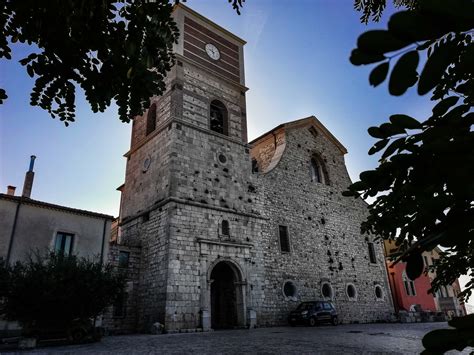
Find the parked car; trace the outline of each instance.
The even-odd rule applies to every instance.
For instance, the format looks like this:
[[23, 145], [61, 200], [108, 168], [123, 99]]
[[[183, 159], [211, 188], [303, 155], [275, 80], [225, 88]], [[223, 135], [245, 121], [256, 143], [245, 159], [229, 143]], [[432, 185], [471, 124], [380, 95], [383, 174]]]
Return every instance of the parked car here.
[[288, 321], [291, 326], [294, 326], [298, 324], [304, 324], [314, 326], [318, 323], [330, 323], [334, 325], [338, 325], [338, 317], [337, 312], [333, 303], [329, 301], [311, 301], [300, 303], [296, 309], [290, 313], [288, 317]]
[[90, 319], [76, 319], [70, 324], [64, 324], [60, 322], [51, 321], [47, 324], [42, 324], [41, 326], [33, 327], [29, 330], [30, 337], [35, 338], [39, 341], [42, 342], [54, 340], [63, 340], [72, 343], [79, 343], [99, 341], [104, 334], [104, 329], [100, 327], [95, 327]]

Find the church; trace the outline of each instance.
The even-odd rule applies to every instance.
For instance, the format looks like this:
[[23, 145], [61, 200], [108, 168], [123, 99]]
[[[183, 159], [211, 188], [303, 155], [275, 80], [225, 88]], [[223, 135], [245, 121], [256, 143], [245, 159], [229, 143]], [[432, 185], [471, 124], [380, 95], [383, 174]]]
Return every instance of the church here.
[[246, 90], [244, 71], [244, 49], [245, 41], [182, 4], [177, 4], [173, 15], [181, 34], [179, 41], [174, 47], [176, 63], [166, 78], [166, 91], [161, 97], [152, 97], [150, 108], [133, 122], [130, 150], [125, 155], [127, 161], [125, 183], [120, 187], [121, 201], [117, 243], [110, 248], [110, 260], [123, 270], [128, 278], [126, 293], [106, 318], [104, 323], [113, 332], [149, 331], [153, 324], [161, 323], [166, 331], [207, 331], [212, 329], [287, 325], [287, 315], [302, 301], [331, 300], [337, 309], [340, 323], [387, 321], [394, 312], [382, 247], [372, 236], [360, 235], [360, 225], [367, 213], [367, 204], [362, 200], [340, 195], [351, 182], [343, 159], [347, 150], [316, 117], [311, 116], [282, 124], [248, 143], [247, 134]]

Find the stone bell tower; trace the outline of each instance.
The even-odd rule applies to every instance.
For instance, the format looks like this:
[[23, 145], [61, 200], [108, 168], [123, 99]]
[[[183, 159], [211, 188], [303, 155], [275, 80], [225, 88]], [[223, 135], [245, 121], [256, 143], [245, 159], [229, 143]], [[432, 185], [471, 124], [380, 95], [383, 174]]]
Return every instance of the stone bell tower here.
[[138, 329], [145, 329], [155, 322], [164, 323], [166, 330], [247, 326], [254, 322], [253, 304], [259, 297], [250, 296], [249, 280], [263, 274], [252, 261], [263, 219], [260, 214], [261, 204], [252, 170], [247, 139], [244, 68], [243, 40], [183, 5], [178, 4], [173, 15], [181, 33], [179, 41], [175, 46], [176, 63], [166, 78], [166, 91], [161, 97], [153, 97], [149, 110], [133, 121], [131, 148], [125, 155], [127, 163], [125, 184], [122, 188], [121, 217], [121, 244], [141, 247], [141, 270], [136, 299]]

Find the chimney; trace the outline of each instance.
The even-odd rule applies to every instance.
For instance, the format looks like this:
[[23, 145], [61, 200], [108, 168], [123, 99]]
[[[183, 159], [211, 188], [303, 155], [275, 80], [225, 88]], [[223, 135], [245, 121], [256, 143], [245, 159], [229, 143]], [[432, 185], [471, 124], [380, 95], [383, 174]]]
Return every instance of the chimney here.
[[15, 194], [16, 187], [11, 185], [8, 185], [7, 188], [7, 195], [14, 196]]
[[26, 173], [25, 178], [22, 195], [22, 197], [30, 198], [34, 177], [33, 166], [34, 168], [34, 162], [36, 158], [36, 156], [32, 155], [30, 159], [30, 162], [29, 169]]

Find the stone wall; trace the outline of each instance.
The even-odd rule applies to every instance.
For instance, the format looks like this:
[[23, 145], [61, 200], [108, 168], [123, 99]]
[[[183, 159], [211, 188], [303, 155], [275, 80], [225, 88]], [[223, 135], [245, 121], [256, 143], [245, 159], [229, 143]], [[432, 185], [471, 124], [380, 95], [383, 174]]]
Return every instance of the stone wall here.
[[[339, 312], [341, 322], [367, 322], [387, 319], [393, 310], [389, 291], [381, 244], [376, 244], [376, 264], [369, 261], [367, 238], [360, 234], [360, 223], [365, 217], [367, 206], [363, 201], [341, 196], [341, 192], [351, 183], [345, 168], [343, 154], [335, 148], [333, 144], [321, 134], [315, 136], [309, 132], [308, 127], [286, 130], [286, 149], [272, 171], [259, 175], [263, 189], [265, 205], [264, 214], [269, 220], [267, 227], [268, 234], [262, 234], [263, 241], [265, 273], [265, 308], [260, 316], [260, 323], [269, 325], [286, 323], [288, 312], [297, 306], [298, 302], [323, 298], [321, 291], [322, 283], [329, 282], [334, 294], [333, 300]], [[325, 161], [331, 184], [327, 185], [311, 181], [310, 172], [310, 159], [315, 152]], [[278, 225], [288, 226], [290, 239], [291, 253], [280, 252]], [[297, 298], [284, 297], [283, 284], [288, 280], [292, 281], [297, 289]], [[353, 300], [348, 297], [346, 289], [350, 283], [355, 287], [357, 295]], [[383, 299], [375, 297], [375, 285], [380, 285], [383, 290]]]
[[258, 213], [259, 195], [255, 189], [255, 179], [250, 172], [251, 166], [248, 147], [239, 142], [233, 141], [219, 134], [198, 129], [194, 126], [183, 124], [177, 124], [177, 128], [174, 133], [174, 138], [172, 150], [171, 195], [178, 198], [247, 213]]
[[229, 126], [229, 134], [228, 136], [241, 142], [246, 140], [246, 132], [243, 134], [242, 125], [243, 115], [245, 112], [245, 95], [241, 88], [237, 86], [231, 85], [225, 81], [216, 77], [212, 77], [208, 73], [192, 64], [183, 61], [183, 70], [182, 74], [183, 84], [183, 120], [198, 127], [208, 129], [209, 125], [209, 108], [212, 100], [217, 99], [223, 103], [226, 107], [228, 112]]
[[146, 141], [127, 154], [127, 160], [125, 186], [122, 195], [121, 219], [126, 221], [128, 219], [147, 212], [153, 206], [158, 202], [163, 200], [169, 196], [170, 184], [170, 146], [171, 124], [169, 122], [161, 126], [157, 127], [156, 131], [149, 136]]
[[[256, 307], [263, 297], [259, 289], [263, 274], [262, 264], [257, 261], [261, 259], [260, 241], [258, 237], [261, 233], [262, 221], [260, 217], [236, 212], [229, 209], [189, 203], [179, 203], [174, 206], [170, 224], [169, 270], [167, 291], [166, 316], [167, 330], [194, 328], [202, 328], [202, 311], [210, 312], [210, 274], [214, 266], [221, 261], [225, 261], [233, 263], [241, 274], [241, 281], [246, 285], [245, 298], [248, 307]], [[223, 220], [229, 221], [230, 229], [229, 235], [222, 235], [221, 224]], [[246, 313], [246, 308], [241, 310]]]
[[[333, 300], [343, 322], [364, 322], [388, 319], [392, 309], [381, 246], [376, 244], [377, 263], [371, 263], [368, 254], [368, 239], [360, 234], [360, 223], [365, 217], [367, 206], [363, 201], [341, 197], [341, 192], [351, 183], [344, 164], [345, 149], [314, 119], [301, 120], [296, 124], [282, 125], [253, 143], [252, 150], [246, 143], [245, 87], [231, 83], [179, 55], [177, 63], [168, 77], [168, 92], [161, 98], [155, 100], [159, 111], [156, 132], [143, 137], [143, 118], [136, 121], [127, 170], [122, 209], [121, 243], [130, 246], [141, 246], [141, 268], [137, 298], [137, 329], [148, 331], [154, 322], [161, 322], [169, 332], [187, 329], [209, 329], [212, 313], [211, 290], [213, 269], [223, 261], [235, 277], [238, 326], [286, 324], [287, 315], [300, 301], [322, 299], [321, 286], [329, 282], [333, 291]], [[209, 130], [210, 104], [216, 98], [226, 106], [229, 119], [229, 136]], [[329, 184], [312, 183], [309, 166], [313, 153], [324, 164]], [[288, 226], [291, 249], [289, 253], [280, 252], [278, 225]], [[292, 281], [297, 291], [293, 297], [284, 296], [283, 288], [285, 281]], [[260, 173], [253, 174], [251, 159], [257, 160]], [[356, 297], [347, 297], [348, 284], [356, 290]], [[229, 235], [222, 233], [223, 220], [229, 222]], [[375, 297], [376, 285], [384, 291], [382, 297]], [[142, 164], [148, 157], [152, 162], [145, 170]]]
[[[261, 279], [263, 269], [255, 256], [261, 251], [258, 246], [262, 223], [261, 213], [262, 205], [261, 195], [256, 188], [256, 179], [251, 173], [251, 165], [248, 145], [243, 143], [246, 137], [242, 132], [242, 107], [245, 103], [240, 90], [217, 78], [212, 78], [200, 69], [184, 61], [183, 66], [184, 83], [183, 88], [183, 116], [175, 121], [172, 132], [171, 163], [170, 238], [165, 324], [168, 331], [179, 329], [193, 329], [203, 327], [203, 315], [210, 313], [210, 276], [212, 266], [222, 260], [232, 263], [241, 275], [246, 303], [253, 285], [250, 280]], [[209, 104], [216, 97], [226, 105], [229, 115], [229, 137], [209, 130]], [[229, 221], [230, 236], [223, 236], [221, 232], [223, 220]], [[256, 300], [260, 297], [257, 292], [254, 296]]]
[[[108, 262], [119, 272], [124, 273], [126, 280], [125, 294], [126, 292], [123, 315], [118, 316], [114, 315], [114, 306], [109, 307], [104, 313], [103, 321], [102, 325], [106, 328], [109, 334], [117, 334], [132, 333], [136, 331], [138, 323], [138, 304], [139, 284], [141, 257], [141, 247], [131, 247], [123, 245], [118, 245], [114, 243], [110, 245], [108, 258]], [[129, 253], [129, 259], [128, 266], [124, 267], [119, 264], [119, 256], [120, 252], [125, 252]]]

